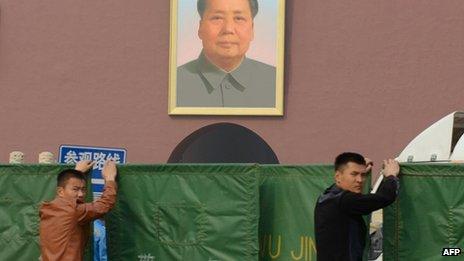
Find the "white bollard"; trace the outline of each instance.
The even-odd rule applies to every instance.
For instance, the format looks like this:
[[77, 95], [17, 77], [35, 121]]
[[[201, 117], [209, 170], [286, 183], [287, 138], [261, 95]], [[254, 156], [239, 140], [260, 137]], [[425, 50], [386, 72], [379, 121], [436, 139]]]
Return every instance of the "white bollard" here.
[[9, 154], [9, 163], [12, 164], [20, 164], [24, 163], [24, 153], [20, 151], [14, 151]]
[[55, 164], [56, 162], [54, 158], [54, 157], [53, 153], [44, 151], [46, 152], [43, 152], [39, 153], [39, 157], [38, 160], [39, 164]]

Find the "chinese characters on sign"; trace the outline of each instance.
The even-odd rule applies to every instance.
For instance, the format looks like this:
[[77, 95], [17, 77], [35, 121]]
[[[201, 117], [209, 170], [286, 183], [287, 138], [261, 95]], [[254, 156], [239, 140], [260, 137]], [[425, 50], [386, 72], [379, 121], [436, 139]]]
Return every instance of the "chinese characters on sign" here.
[[92, 173], [92, 186], [93, 194], [94, 198], [100, 197], [103, 189], [104, 183], [102, 177], [101, 172], [103, 168], [105, 161], [112, 160], [119, 164], [124, 164], [126, 160], [126, 150], [119, 148], [88, 147], [81, 146], [67, 145], [61, 145], [60, 148], [59, 162], [66, 164], [75, 164], [79, 161], [84, 160], [91, 160], [95, 162]]

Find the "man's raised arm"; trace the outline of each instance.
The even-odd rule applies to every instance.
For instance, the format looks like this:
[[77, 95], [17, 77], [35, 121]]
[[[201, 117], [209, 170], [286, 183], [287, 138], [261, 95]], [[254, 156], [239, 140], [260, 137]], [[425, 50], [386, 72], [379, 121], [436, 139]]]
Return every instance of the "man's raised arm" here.
[[101, 217], [105, 214], [110, 211], [114, 204], [116, 200], [117, 189], [117, 185], [115, 180], [117, 175], [117, 170], [115, 162], [111, 161], [107, 161], [104, 166], [102, 171], [102, 175], [104, 179], [105, 183], [104, 190], [101, 197], [95, 201], [91, 203], [87, 203], [78, 205], [77, 210], [77, 218], [79, 223], [83, 224], [91, 221]]
[[392, 159], [384, 160], [384, 167], [383, 171], [384, 179], [379, 188], [375, 194], [364, 194], [347, 192], [340, 198], [340, 208], [351, 214], [360, 215], [367, 215], [374, 211], [385, 207], [394, 202], [398, 194], [399, 184], [398, 176], [400, 168], [398, 162]]

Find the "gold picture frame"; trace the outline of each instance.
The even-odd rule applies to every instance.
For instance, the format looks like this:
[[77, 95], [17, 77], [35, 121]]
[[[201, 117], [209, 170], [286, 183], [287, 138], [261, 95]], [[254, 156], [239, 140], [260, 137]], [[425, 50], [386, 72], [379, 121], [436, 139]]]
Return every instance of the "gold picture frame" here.
[[[238, 89], [242, 92], [233, 90], [240, 95], [244, 95], [258, 88], [256, 82], [265, 81], [267, 86], [260, 87], [262, 91], [255, 91], [254, 95], [241, 100], [240, 96], [233, 96], [238, 103], [230, 105], [225, 104], [224, 91], [220, 91], [222, 106], [203, 104], [201, 99], [205, 99], [209, 102], [210, 98], [202, 93], [203, 97], [193, 97], [199, 92], [184, 94], [185, 89], [191, 90], [191, 85], [201, 85], [200, 79], [196, 84], [196, 79], [202, 77], [194, 75], [189, 75], [184, 78], [183, 64], [188, 60], [188, 56], [192, 59], [193, 52], [189, 45], [194, 42], [197, 47], [203, 42], [198, 38], [196, 42], [192, 37], [199, 37], [200, 16], [197, 11], [197, 0], [171, 0], [170, 11], [170, 43], [169, 66], [169, 92], [168, 115], [245, 115], [268, 116], [282, 116], [284, 112], [284, 55], [285, 33], [285, 0], [258, 0], [259, 7], [266, 8], [267, 13], [261, 14], [259, 9], [257, 15], [253, 20], [252, 31], [254, 38], [250, 45], [259, 54], [262, 49], [271, 50], [261, 56], [273, 62], [271, 66], [275, 72], [268, 70], [263, 72], [272, 72], [274, 78], [268, 77], [263, 73], [254, 73], [253, 77], [248, 77], [249, 81], [254, 83], [251, 88]], [[260, 25], [261, 32], [265, 31], [266, 38], [259, 41], [266, 44], [266, 48], [259, 46], [253, 47], [257, 37], [256, 29]], [[262, 61], [248, 59], [248, 50], [239, 67], [244, 64], [245, 58], [259, 65]], [[269, 93], [264, 95], [269, 102], [259, 103], [265, 99], [255, 94], [264, 93], [262, 89]], [[275, 90], [268, 86], [272, 86], [267, 79], [275, 79]], [[190, 105], [189, 97], [199, 100], [194, 105]], [[270, 32], [274, 32], [268, 45], [265, 43]], [[260, 18], [261, 24], [255, 22], [260, 15], [266, 18]], [[180, 40], [185, 35], [190, 35], [191, 39], [184, 38]], [[200, 57], [203, 53], [202, 45], [200, 46]], [[189, 15], [197, 17], [189, 20]], [[234, 83], [241, 82], [231, 79]], [[181, 80], [178, 84], [178, 74]], [[255, 99], [259, 104], [253, 104]], [[181, 58], [187, 60], [179, 62]], [[244, 68], [258, 68], [242, 66]], [[178, 33], [181, 27], [182, 34]], [[228, 71], [222, 71], [225, 75]], [[211, 89], [213, 93], [217, 90]], [[196, 12], [190, 15], [189, 12]], [[193, 20], [197, 18], [197, 23]], [[247, 72], [243, 69], [242, 72]]]

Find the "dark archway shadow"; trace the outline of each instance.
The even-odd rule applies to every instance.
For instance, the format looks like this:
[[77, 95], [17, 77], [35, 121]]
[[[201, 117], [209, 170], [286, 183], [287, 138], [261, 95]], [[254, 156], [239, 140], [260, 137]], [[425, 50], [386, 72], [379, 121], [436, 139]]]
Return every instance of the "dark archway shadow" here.
[[249, 163], [272, 164], [279, 164], [278, 158], [272, 149], [259, 135], [247, 128], [240, 125], [229, 123], [218, 123], [203, 127], [194, 132], [181, 141], [173, 151], [168, 159], [168, 163]]

